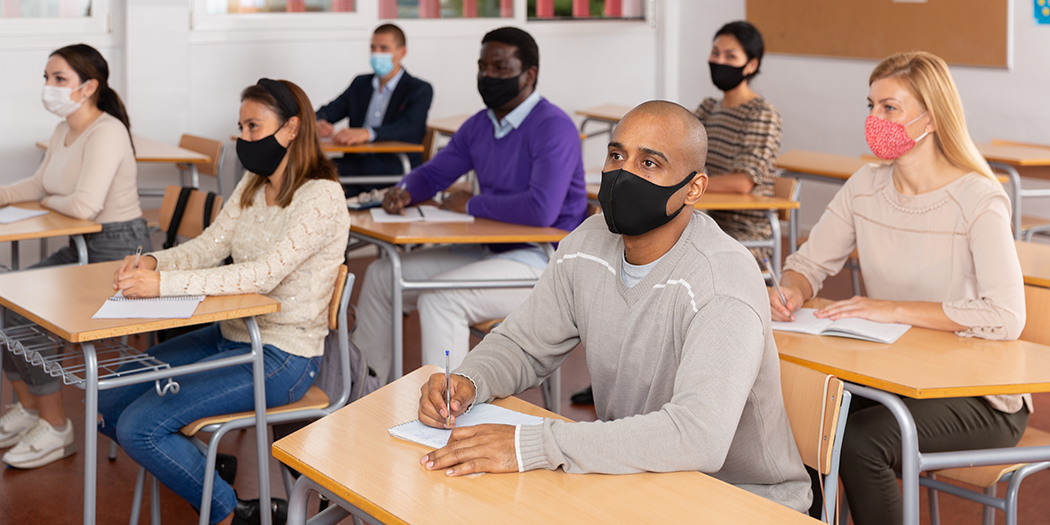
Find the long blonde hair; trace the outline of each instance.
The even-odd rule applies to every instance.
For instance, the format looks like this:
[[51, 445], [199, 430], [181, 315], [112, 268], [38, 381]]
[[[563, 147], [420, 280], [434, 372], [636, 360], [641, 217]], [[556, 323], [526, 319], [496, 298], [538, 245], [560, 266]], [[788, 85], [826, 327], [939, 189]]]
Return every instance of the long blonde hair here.
[[953, 164], [997, 181], [988, 163], [979, 152], [969, 135], [960, 96], [946, 63], [940, 57], [923, 51], [892, 55], [880, 62], [870, 75], [869, 86], [878, 80], [893, 77], [899, 78], [906, 87], [919, 99], [932, 117], [936, 130], [932, 135], [939, 151]]

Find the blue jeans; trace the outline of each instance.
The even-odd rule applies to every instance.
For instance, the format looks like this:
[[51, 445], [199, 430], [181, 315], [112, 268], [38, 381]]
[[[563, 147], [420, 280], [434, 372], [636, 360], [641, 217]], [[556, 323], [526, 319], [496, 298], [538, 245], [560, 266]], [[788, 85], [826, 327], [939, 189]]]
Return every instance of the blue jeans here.
[[[166, 486], [199, 510], [203, 488], [205, 457], [191, 441], [180, 433], [181, 427], [200, 418], [254, 409], [252, 365], [246, 364], [177, 377], [180, 388], [178, 394], [157, 395], [153, 381], [99, 392], [98, 406], [101, 417], [97, 430], [118, 442], [132, 459], [145, 468]], [[316, 378], [321, 358], [308, 358], [291, 355], [271, 345], [264, 345], [267, 407], [281, 406], [297, 400], [305, 394]], [[175, 338], [152, 348], [149, 353], [174, 367], [250, 353], [250, 344], [224, 339], [217, 324]], [[211, 522], [216, 523], [231, 513], [238, 503], [233, 488], [215, 474], [211, 508]]]

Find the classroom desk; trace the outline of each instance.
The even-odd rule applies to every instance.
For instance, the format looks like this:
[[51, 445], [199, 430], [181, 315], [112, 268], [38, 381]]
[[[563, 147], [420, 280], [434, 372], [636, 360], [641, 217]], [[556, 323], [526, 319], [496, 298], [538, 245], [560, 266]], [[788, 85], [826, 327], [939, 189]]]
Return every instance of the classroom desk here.
[[[611, 139], [611, 134], [614, 127], [623, 117], [628, 112], [633, 108], [616, 104], [605, 104], [588, 108], [577, 110], [574, 114], [584, 117], [580, 124], [579, 129], [581, 134], [581, 138], [585, 139], [602, 134], [609, 134]], [[605, 125], [602, 129], [589, 133], [585, 131], [587, 124], [593, 122]]]
[[1020, 175], [1017, 168], [1050, 167], [1050, 148], [997, 142], [991, 143], [978, 143], [977, 148], [989, 163], [993, 169], [1006, 173], [1010, 182], [1010, 194], [1013, 207], [1013, 226], [1015, 239], [1022, 239], [1022, 227], [1021, 204], [1023, 198], [1050, 197], [1050, 189], [1022, 189]]
[[[98, 434], [91, 423], [97, 419], [98, 391], [154, 380], [158, 391], [177, 395], [178, 388], [172, 377], [194, 372], [251, 363], [253, 368], [260, 492], [261, 501], [269, 501], [267, 434], [265, 419], [265, 393], [262, 345], [254, 316], [280, 311], [280, 302], [258, 294], [206, 298], [198, 307], [193, 317], [186, 319], [118, 319], [94, 320], [90, 318], [112, 292], [112, 277], [121, 260], [88, 265], [46, 268], [33, 271], [31, 275], [11, 273], [0, 275], [0, 304], [28, 318], [50, 333], [51, 347], [64, 347], [65, 342], [81, 344], [82, 354], [66, 350], [64, 354], [45, 361], [32, 349], [23, 346], [17, 341], [31, 335], [28, 327], [12, 327], [0, 332], [0, 343], [6, 343], [7, 351], [30, 358], [30, 362], [44, 367], [54, 376], [85, 390], [85, 420], [88, 424], [85, 434], [84, 511], [83, 524], [95, 523], [97, 452]], [[251, 336], [252, 352], [240, 356], [174, 368], [109, 338], [183, 326], [187, 326], [243, 317]], [[116, 374], [116, 368], [131, 360], [147, 366], [146, 371], [129, 374]], [[82, 355], [84, 364], [75, 363]]]
[[1050, 245], [1021, 241], [1015, 241], [1025, 284], [1025, 297], [1027, 317], [1025, 328], [1021, 335], [1022, 339], [1046, 344], [1050, 343], [1050, 325], [1047, 321], [1050, 316]]
[[[185, 164], [189, 170], [192, 187], [199, 188], [199, 175], [197, 169], [197, 164], [207, 164], [211, 162], [211, 157], [196, 152], [149, 139], [144, 137], [132, 134], [132, 141], [135, 151], [135, 158], [138, 163], [168, 163]], [[36, 146], [45, 151], [48, 147], [48, 142], [37, 142]], [[184, 186], [185, 181], [181, 181]]]
[[[788, 524], [819, 523], [809, 517], [698, 472], [644, 473], [627, 475], [567, 474], [563, 471], [537, 470], [519, 474], [487, 474], [448, 479], [442, 472], [429, 472], [420, 467], [419, 458], [428, 451], [425, 447], [389, 436], [388, 428], [416, 418], [421, 386], [431, 374], [444, 370], [432, 365], [423, 367], [348, 406], [273, 444], [273, 457], [302, 473], [289, 498], [288, 525], [300, 525], [306, 522], [306, 502], [309, 491], [321, 493], [337, 504], [311, 522], [336, 523], [350, 512], [371, 524], [461, 523], [465, 524], [518, 523], [671, 523], [692, 522], [762, 524]], [[494, 402], [509, 409], [550, 418], [561, 417], [511, 396]]]
[[[550, 256], [554, 254], [550, 243], [559, 242], [568, 232], [555, 228], [543, 228], [506, 223], [480, 218], [468, 223], [377, 223], [372, 221], [369, 211], [350, 212], [351, 220], [350, 237], [359, 241], [375, 244], [390, 258], [392, 266], [393, 332], [394, 355], [393, 366], [393, 378], [401, 377], [403, 365], [403, 291], [408, 290], [459, 289], [466, 288], [509, 288], [532, 287], [537, 280], [486, 280], [409, 282], [402, 279], [399, 246], [422, 244], [488, 244], [511, 243], [540, 243]], [[561, 386], [554, 384], [552, 390], [556, 395]]]
[[[914, 420], [898, 395], [919, 399], [1050, 392], [1050, 347], [1024, 341], [993, 341], [959, 337], [952, 333], [913, 327], [892, 345], [834, 337], [773, 331], [781, 358], [837, 377], [847, 382], [846, 388], [855, 395], [875, 400], [890, 409], [901, 428], [903, 448], [902, 470], [904, 521], [905, 525], [917, 525], [919, 520], [918, 493], [919, 472], [949, 468], [1050, 460], [1050, 447], [1028, 447], [933, 453], [919, 452]], [[818, 307], [831, 301], [817, 299], [806, 306]]]
[[[79, 264], [83, 265], [88, 263], [87, 249], [83, 234], [96, 233], [102, 230], [101, 225], [91, 221], [71, 218], [54, 211], [49, 210], [48, 214], [21, 221], [5, 224], [0, 224], [0, 242], [11, 242], [12, 270], [19, 270], [19, 240], [42, 239], [70, 235], [73, 240], [77, 249]], [[38, 202], [22, 202], [11, 205], [25, 209], [39, 210], [43, 209]]]
[[[747, 194], [705, 193], [694, 206], [695, 209], [707, 211], [753, 210], [764, 212], [771, 225], [772, 239], [764, 241], [740, 241], [744, 246], [750, 248], [758, 248], [769, 247], [773, 249], [773, 256], [771, 260], [775, 271], [780, 274], [782, 247], [781, 233], [778, 212], [782, 210], [796, 210], [801, 206], [799, 202], [783, 198]], [[600, 188], [600, 184], [589, 184], [586, 186], [588, 198], [592, 203], [600, 207], [596, 197]], [[790, 213], [789, 230], [797, 229], [797, 213]]]

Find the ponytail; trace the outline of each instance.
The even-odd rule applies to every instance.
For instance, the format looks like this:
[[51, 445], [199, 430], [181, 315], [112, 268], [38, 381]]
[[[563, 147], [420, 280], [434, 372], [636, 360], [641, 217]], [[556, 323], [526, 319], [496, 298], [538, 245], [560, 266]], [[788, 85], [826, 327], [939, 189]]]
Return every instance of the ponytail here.
[[[99, 92], [97, 99], [97, 107], [101, 110], [111, 115], [123, 123], [127, 130], [129, 138], [131, 141], [130, 120], [125, 107], [116, 91], [107, 85], [101, 88], [103, 89]], [[132, 148], [134, 152], [134, 143], [132, 140]]]

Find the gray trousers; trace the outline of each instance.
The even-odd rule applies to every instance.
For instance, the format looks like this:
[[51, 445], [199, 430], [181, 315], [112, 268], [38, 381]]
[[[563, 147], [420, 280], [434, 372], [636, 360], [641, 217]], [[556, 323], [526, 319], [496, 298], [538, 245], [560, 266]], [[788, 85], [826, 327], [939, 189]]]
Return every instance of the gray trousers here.
[[[884, 525], [902, 524], [903, 519], [902, 499], [895, 473], [901, 466], [902, 446], [898, 423], [885, 406], [854, 395], [842, 442], [840, 474], [855, 525], [879, 524]], [[917, 400], [919, 399], [901, 398], [913, 416], [917, 427], [919, 451], [938, 452], [990, 448], [1013, 447], [1018, 443], [1026, 428], [1029, 415], [1028, 409], [1023, 407], [1017, 413], [1007, 414], [993, 408], [985, 399], [977, 397]]]
[[[101, 232], [84, 235], [90, 263], [118, 260], [135, 253], [137, 247], [141, 245], [144, 253], [152, 250], [145, 219], [140, 218], [130, 221], [104, 224]], [[52, 377], [40, 367], [32, 365], [19, 356], [15, 356], [7, 351], [2, 351], [2, 367], [7, 378], [13, 381], [25, 381], [31, 394], [37, 396], [52, 394], [60, 390], [62, 386], [61, 378]], [[60, 249], [30, 268], [39, 268], [77, 263], [78, 259], [76, 247], [71, 238], [69, 245]], [[10, 311], [4, 311], [4, 327], [10, 327], [32, 323], [27, 318]], [[45, 356], [53, 355], [53, 351], [40, 353]]]

